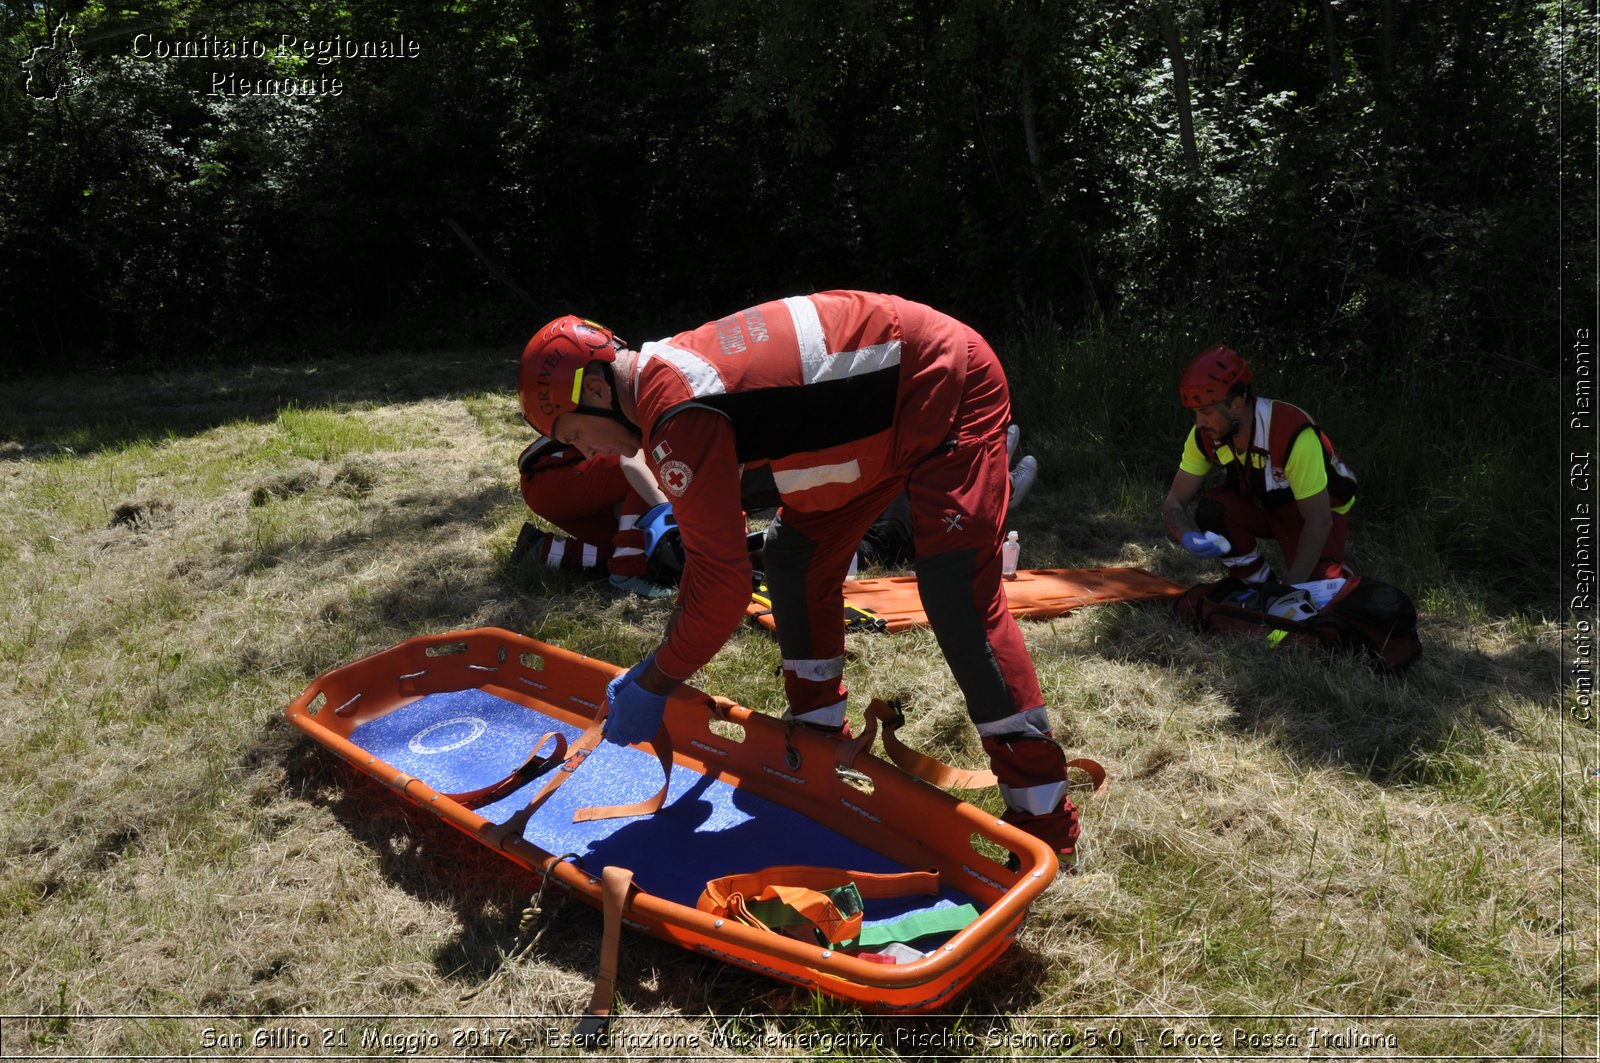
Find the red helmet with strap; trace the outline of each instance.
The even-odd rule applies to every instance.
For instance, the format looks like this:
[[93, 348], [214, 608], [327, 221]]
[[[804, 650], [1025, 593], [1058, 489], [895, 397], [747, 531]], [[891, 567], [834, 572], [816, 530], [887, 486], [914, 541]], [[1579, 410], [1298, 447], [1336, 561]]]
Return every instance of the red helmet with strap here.
[[582, 407], [580, 401], [584, 370], [595, 363], [611, 364], [622, 345], [611, 331], [591, 321], [566, 314], [550, 322], [533, 335], [522, 353], [518, 381], [519, 396], [524, 417], [542, 435], [551, 436], [554, 422], [562, 414], [576, 410], [614, 415], [611, 409]]
[[1231, 348], [1218, 344], [1204, 350], [1191, 362], [1181, 377], [1179, 386], [1180, 402], [1185, 408], [1198, 408], [1226, 401], [1250, 386], [1253, 378], [1249, 365]]

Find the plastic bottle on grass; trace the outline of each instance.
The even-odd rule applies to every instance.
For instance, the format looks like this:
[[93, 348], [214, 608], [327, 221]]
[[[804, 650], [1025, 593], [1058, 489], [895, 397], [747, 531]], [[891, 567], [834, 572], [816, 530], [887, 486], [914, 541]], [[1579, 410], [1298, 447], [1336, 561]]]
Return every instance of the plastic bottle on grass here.
[[1020, 545], [1018, 541], [1018, 533], [1010, 530], [1002, 547], [1002, 578], [1015, 579], [1016, 577], [1020, 552]]

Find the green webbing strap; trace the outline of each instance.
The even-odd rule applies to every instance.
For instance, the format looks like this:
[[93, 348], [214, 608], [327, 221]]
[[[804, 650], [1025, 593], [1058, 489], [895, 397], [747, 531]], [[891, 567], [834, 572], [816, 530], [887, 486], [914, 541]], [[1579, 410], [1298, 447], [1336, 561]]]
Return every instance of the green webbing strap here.
[[913, 913], [888, 923], [864, 927], [855, 944], [861, 947], [874, 947], [896, 942], [910, 942], [924, 936], [939, 933], [952, 933], [963, 929], [978, 918], [979, 912], [973, 904], [964, 904], [959, 906], [942, 908]]
[[[970, 904], [915, 912], [889, 922], [863, 928], [854, 941], [840, 944], [863, 948], [873, 948], [896, 942], [908, 943], [928, 935], [953, 933], [965, 928], [978, 918], [979, 913], [975, 906]], [[780, 899], [745, 900], [744, 909], [770, 929], [808, 925], [812, 922]], [[840, 888], [820, 891], [829, 897], [847, 918], [863, 911], [862, 898], [853, 883]]]
[[[744, 909], [767, 927], [775, 930], [790, 926], [813, 924], [809, 918], [781, 899], [772, 898], [766, 899], [753, 898], [743, 900]], [[828, 897], [846, 918], [862, 913], [864, 909], [862, 898], [854, 883], [848, 883], [841, 887], [815, 891]]]

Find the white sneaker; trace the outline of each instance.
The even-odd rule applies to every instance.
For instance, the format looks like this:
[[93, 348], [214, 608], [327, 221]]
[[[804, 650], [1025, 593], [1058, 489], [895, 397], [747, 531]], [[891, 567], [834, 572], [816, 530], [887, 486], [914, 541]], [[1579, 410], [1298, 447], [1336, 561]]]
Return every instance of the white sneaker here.
[[1011, 490], [1008, 513], [1017, 507], [1030, 490], [1037, 478], [1038, 472], [1038, 461], [1031, 455], [1026, 455], [1018, 463], [1015, 469], [1010, 472]]
[[1020, 426], [1013, 424], [1007, 428], [1005, 443], [1008, 460], [1012, 458], [1017, 447], [1020, 437]]

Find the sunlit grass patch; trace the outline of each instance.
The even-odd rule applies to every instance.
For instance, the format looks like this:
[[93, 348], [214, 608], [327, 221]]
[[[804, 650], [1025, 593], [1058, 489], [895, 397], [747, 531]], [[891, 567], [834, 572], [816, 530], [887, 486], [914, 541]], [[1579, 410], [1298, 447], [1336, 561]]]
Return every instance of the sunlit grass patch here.
[[527, 444], [529, 430], [516, 397], [510, 390], [510, 383], [514, 378], [514, 372], [508, 372], [508, 390], [465, 397], [462, 403], [479, 428], [488, 438], [514, 441], [519, 447]]
[[355, 453], [400, 449], [401, 441], [397, 432], [377, 428], [355, 414], [327, 409], [305, 409], [290, 405], [279, 411], [275, 424], [282, 436], [271, 444], [270, 449], [279, 449], [291, 456], [326, 462]]
[[[527, 438], [512, 397], [474, 386], [458, 397], [339, 402], [304, 390], [253, 413], [196, 411], [186, 432], [100, 432], [81, 453], [24, 444], [0, 471], [0, 792], [12, 814], [0, 823], [0, 956], [7, 1013], [44, 1013], [19, 1041], [76, 1055], [193, 1052], [192, 1029], [155, 1018], [115, 1036], [92, 1033], [74, 1013], [300, 1013], [537, 1014], [581, 1009], [591, 985], [601, 917], [572, 905], [537, 950], [464, 1007], [458, 997], [500, 966], [531, 883], [497, 854], [436, 824], [291, 731], [281, 709], [319, 673], [420, 634], [499, 625], [626, 668], [656, 648], [674, 605], [618, 596], [602, 581], [508, 563], [523, 520], [513, 460]], [[1361, 659], [1197, 634], [1157, 603], [1092, 607], [1023, 626], [1059, 742], [1108, 768], [1106, 794], [1077, 793], [1084, 830], [1080, 875], [1060, 878], [1033, 907], [1017, 943], [948, 1013], [926, 1020], [943, 1044], [990, 1045], [990, 1030], [1038, 1032], [1040, 1015], [1177, 1014], [1188, 1037], [1234, 1034], [1214, 1013], [1395, 1015], [1366, 1024], [1401, 1036], [1404, 1052], [1449, 1058], [1512, 1050], [1550, 1053], [1553, 1028], [1537, 1019], [1427, 1023], [1412, 1013], [1592, 1010], [1596, 857], [1594, 732], [1564, 710], [1558, 629], [1535, 611], [1506, 610], [1470, 569], [1406, 567], [1432, 531], [1407, 541], [1383, 513], [1362, 513], [1364, 562], [1415, 593], [1423, 612], [1424, 658], [1398, 678]], [[1025, 427], [1024, 448], [1048, 460], [1036, 493], [1016, 515], [1029, 567], [1133, 564], [1188, 583], [1215, 575], [1166, 541], [1155, 516], [1169, 459], [1096, 464], [1092, 436], [1072, 435], [1041, 411]], [[626, 1023], [645, 1017], [708, 1037], [722, 1013], [734, 1029], [845, 1033], [906, 1027], [630, 933], [618, 989]], [[874, 696], [903, 702], [906, 743], [963, 769], [988, 764], [931, 632], [848, 635], [846, 673], [853, 723]], [[786, 708], [776, 640], [746, 623], [696, 678], [696, 685], [776, 717]], [[421, 357], [396, 379], [433, 380], [438, 369]], [[1073, 1035], [1105, 1037], [1104, 1024], [1073, 1020]], [[998, 814], [996, 792], [959, 795]], [[1269, 1020], [1247, 1020], [1247, 1031], [1286, 1033]], [[867, 1041], [862, 1055], [910, 1058]]]

